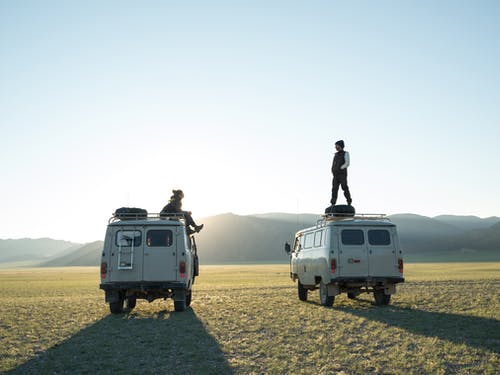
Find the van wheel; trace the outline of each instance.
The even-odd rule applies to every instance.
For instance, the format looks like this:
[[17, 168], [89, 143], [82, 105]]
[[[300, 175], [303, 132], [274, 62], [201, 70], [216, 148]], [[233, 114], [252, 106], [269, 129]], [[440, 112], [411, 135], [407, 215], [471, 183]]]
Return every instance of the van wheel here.
[[305, 288], [304, 287], [300, 281], [299, 279], [298, 282], [298, 296], [299, 300], [303, 301], [307, 301], [308, 294], [308, 290]]
[[123, 304], [124, 300], [121, 298], [120, 297], [119, 301], [109, 303], [110, 311], [113, 314], [119, 314], [123, 312]]
[[126, 304], [127, 308], [131, 310], [135, 308], [136, 304], [136, 297], [131, 296], [133, 297], [127, 297]]
[[389, 295], [385, 294], [383, 290], [375, 290], [374, 293], [375, 305], [379, 306], [388, 305], [390, 302], [391, 295]]
[[319, 291], [320, 295], [320, 299], [321, 305], [328, 307], [332, 306], [334, 302], [334, 296], [329, 296], [328, 293], [328, 286], [321, 281]]
[[191, 303], [192, 299], [192, 290], [190, 290], [186, 292], [186, 306], [189, 307]]

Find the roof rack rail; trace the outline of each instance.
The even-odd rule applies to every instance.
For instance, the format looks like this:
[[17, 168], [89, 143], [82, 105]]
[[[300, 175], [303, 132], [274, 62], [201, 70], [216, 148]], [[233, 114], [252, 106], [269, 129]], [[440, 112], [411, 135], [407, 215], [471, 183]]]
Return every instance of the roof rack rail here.
[[317, 222], [317, 226], [324, 224], [328, 221], [335, 221], [356, 220], [380, 220], [391, 221], [385, 214], [378, 214], [372, 213], [362, 214], [364, 213], [356, 214], [330, 213], [328, 214], [322, 214], [320, 220], [319, 218]]
[[138, 220], [145, 220], [149, 221], [160, 220], [175, 220], [180, 221], [180, 220], [184, 221], [185, 217], [183, 213], [121, 213], [117, 215], [114, 212], [108, 221], [108, 224], [119, 221]]

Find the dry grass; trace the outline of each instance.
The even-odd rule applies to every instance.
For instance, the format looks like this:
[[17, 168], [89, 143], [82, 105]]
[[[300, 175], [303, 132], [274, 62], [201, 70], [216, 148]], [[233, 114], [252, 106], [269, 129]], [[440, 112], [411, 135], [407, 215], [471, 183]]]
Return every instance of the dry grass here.
[[406, 275], [408, 282], [400, 286], [391, 306], [378, 308], [371, 304], [371, 296], [364, 294], [352, 302], [344, 296], [337, 298], [333, 308], [320, 307], [317, 292], [312, 294], [309, 303], [300, 302], [296, 296], [296, 285], [288, 278], [288, 267], [279, 265], [241, 266], [207, 266], [201, 268], [201, 277], [196, 281], [192, 309], [182, 313], [174, 313], [172, 301], [139, 302], [134, 312], [117, 316], [110, 316], [98, 286], [98, 272], [96, 268], [12, 270], [0, 270], [0, 370], [14, 373], [69, 374], [105, 373], [120, 374], [210, 374], [239, 373], [348, 374], [371, 373], [493, 374], [500, 372], [500, 304], [498, 298], [500, 283], [500, 263], [475, 263], [471, 264], [408, 264]]

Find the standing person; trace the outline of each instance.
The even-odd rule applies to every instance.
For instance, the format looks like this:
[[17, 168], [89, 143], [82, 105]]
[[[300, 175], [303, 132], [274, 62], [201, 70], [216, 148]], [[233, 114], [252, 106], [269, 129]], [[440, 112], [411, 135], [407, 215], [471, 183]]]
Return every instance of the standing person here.
[[[178, 213], [184, 215], [187, 227], [189, 233], [190, 230], [197, 233], [200, 232], [204, 225], [196, 225], [192, 217], [192, 211], [182, 211], [182, 199], [184, 198], [184, 194], [182, 190], [172, 190], [173, 194], [170, 199], [168, 204], [161, 210], [160, 214], [160, 218], [166, 217], [166, 214], [174, 214]], [[193, 227], [194, 229], [189, 228]]]
[[344, 150], [345, 145], [343, 140], [340, 140], [335, 143], [335, 147], [337, 151], [334, 156], [331, 170], [333, 175], [331, 204], [334, 205], [336, 204], [338, 194], [339, 186], [341, 186], [348, 205], [351, 205], [352, 201], [347, 182], [347, 169], [350, 164], [350, 157], [348, 152]]

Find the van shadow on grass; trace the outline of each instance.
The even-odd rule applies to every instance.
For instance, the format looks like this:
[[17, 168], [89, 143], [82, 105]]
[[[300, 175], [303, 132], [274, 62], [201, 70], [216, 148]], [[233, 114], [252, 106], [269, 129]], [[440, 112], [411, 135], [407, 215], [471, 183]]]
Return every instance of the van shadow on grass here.
[[358, 310], [356, 307], [333, 306], [338, 311], [342, 311], [360, 317], [381, 322], [389, 326], [398, 327], [415, 334], [449, 341], [458, 344], [463, 344], [480, 349], [486, 349], [498, 354], [500, 351], [500, 321], [494, 319], [440, 312], [435, 312], [392, 305], [380, 307], [372, 305], [371, 301], [362, 300], [358, 299], [357, 301], [363, 304]]
[[218, 343], [207, 331], [192, 309], [188, 309], [184, 312], [177, 313], [165, 310], [145, 317], [138, 313], [133, 313], [106, 317], [92, 325], [83, 329], [68, 339], [49, 349], [37, 357], [12, 370], [8, 374], [163, 374], [229, 374], [233, 373]]

